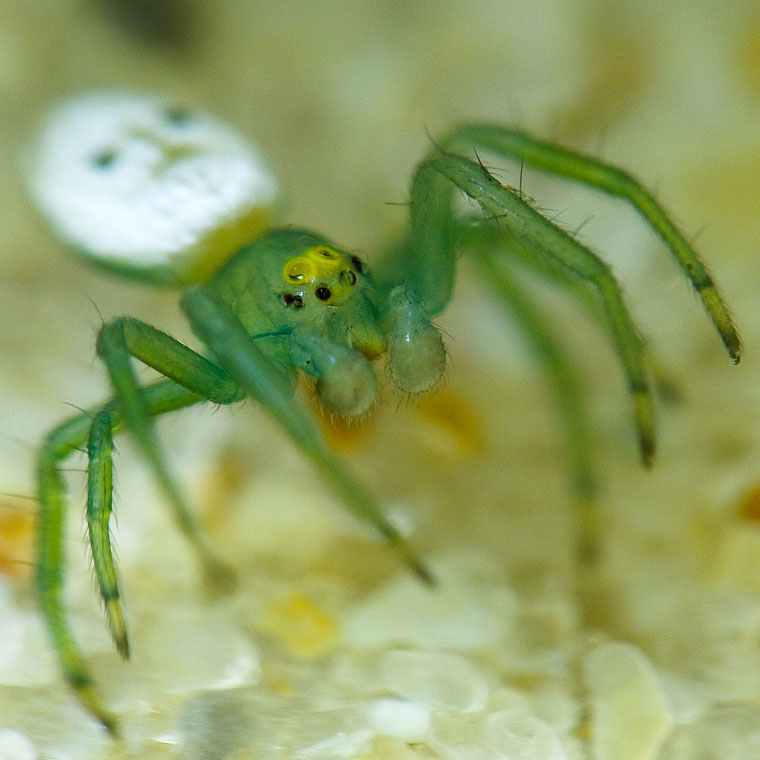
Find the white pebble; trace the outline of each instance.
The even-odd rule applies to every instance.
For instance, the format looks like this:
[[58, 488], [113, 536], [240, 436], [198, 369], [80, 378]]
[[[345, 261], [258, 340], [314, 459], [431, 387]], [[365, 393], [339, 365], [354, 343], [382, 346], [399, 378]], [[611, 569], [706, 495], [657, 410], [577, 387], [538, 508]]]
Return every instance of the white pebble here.
[[0, 730], [0, 760], [38, 760], [39, 755], [31, 740], [27, 736], [20, 732], [6, 728]]
[[657, 756], [657, 760], [670, 760], [674, 758], [681, 760], [755, 760], [760, 757], [760, 706], [749, 704], [730, 703], [713, 705], [691, 723], [677, 726]]
[[433, 572], [439, 582], [435, 588], [428, 588], [407, 573], [400, 573], [377, 591], [348, 610], [342, 622], [343, 637], [346, 643], [360, 648], [378, 648], [402, 645], [422, 649], [442, 649], [458, 651], [469, 651], [494, 644], [506, 639], [513, 627], [517, 603], [514, 593], [508, 588], [484, 582], [479, 576], [461, 568], [456, 561], [443, 563], [433, 563]]
[[135, 639], [149, 644], [137, 649], [132, 658], [134, 682], [142, 682], [175, 694], [214, 689], [229, 689], [257, 684], [261, 673], [258, 651], [250, 639], [243, 636], [236, 626], [221, 615], [200, 616], [188, 609], [176, 612], [166, 610], [152, 619], [150, 627], [135, 626]]
[[504, 710], [489, 714], [484, 721], [483, 731], [485, 742], [496, 749], [510, 760], [533, 760], [537, 758], [544, 760], [565, 760], [567, 756], [561, 740], [549, 725], [534, 716], [520, 710]]
[[486, 706], [489, 694], [488, 685], [475, 666], [461, 657], [441, 652], [393, 650], [384, 654], [378, 664], [378, 686], [400, 697], [425, 704], [436, 710], [448, 710], [463, 713], [479, 712]]
[[554, 731], [545, 723], [529, 714], [518, 710], [503, 710], [484, 717], [480, 715], [458, 715], [454, 713], [442, 713], [434, 715], [429, 745], [445, 760], [538, 760], [567, 760], [567, 754], [561, 741]]
[[369, 708], [369, 719], [371, 727], [378, 734], [394, 737], [408, 743], [421, 743], [426, 739], [430, 725], [431, 709], [429, 705], [407, 699], [389, 698], [383, 698], [373, 701]]

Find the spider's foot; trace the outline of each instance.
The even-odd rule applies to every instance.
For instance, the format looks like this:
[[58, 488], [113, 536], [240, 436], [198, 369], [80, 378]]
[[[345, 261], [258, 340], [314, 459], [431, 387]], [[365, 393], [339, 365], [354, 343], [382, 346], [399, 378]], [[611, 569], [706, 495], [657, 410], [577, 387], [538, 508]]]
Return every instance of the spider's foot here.
[[103, 707], [100, 697], [92, 683], [90, 682], [83, 684], [73, 684], [77, 692], [79, 699], [84, 706], [106, 729], [112, 737], [117, 738], [120, 736], [118, 722], [115, 716]]
[[601, 557], [601, 520], [599, 504], [595, 498], [582, 496], [575, 501], [576, 531], [575, 559], [579, 568], [592, 568], [599, 564]]
[[426, 565], [416, 554], [406, 541], [399, 535], [394, 533], [385, 535], [390, 544], [399, 554], [402, 559], [412, 572], [426, 585], [430, 587], [436, 586], [437, 582], [433, 574]]
[[121, 605], [118, 598], [105, 601], [105, 610], [112, 638], [119, 653], [125, 660], [129, 658], [130, 653], [126, 625]]
[[650, 469], [655, 451], [655, 434], [654, 411], [651, 395], [648, 390], [634, 391], [635, 416], [638, 434], [639, 444], [643, 465]]
[[703, 288], [698, 292], [706, 309], [711, 316], [725, 346], [734, 363], [738, 364], [741, 359], [742, 351], [742, 344], [741, 339], [725, 304], [713, 284]]

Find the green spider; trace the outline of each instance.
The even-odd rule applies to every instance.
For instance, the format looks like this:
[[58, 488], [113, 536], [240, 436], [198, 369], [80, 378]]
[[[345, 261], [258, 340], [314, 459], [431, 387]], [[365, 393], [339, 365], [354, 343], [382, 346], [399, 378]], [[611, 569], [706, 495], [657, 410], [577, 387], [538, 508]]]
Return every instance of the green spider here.
[[[228, 405], [252, 397], [266, 408], [354, 514], [376, 528], [421, 580], [432, 582], [428, 571], [370, 494], [331, 450], [311, 412], [293, 395], [299, 372], [312, 378], [319, 402], [328, 412], [349, 417], [364, 414], [374, 402], [376, 383], [372, 361], [386, 355], [391, 379], [402, 394], [417, 395], [437, 387], [447, 363], [442, 337], [432, 320], [446, 308], [452, 296], [458, 249], [468, 248], [481, 263], [485, 274], [545, 361], [567, 424], [579, 492], [592, 487], [572, 377], [539, 314], [502, 264], [516, 257], [544, 263], [563, 286], [587, 291], [608, 325], [632, 396], [641, 454], [647, 464], [654, 452], [654, 419], [642, 343], [611, 270], [596, 254], [539, 213], [518, 189], [502, 185], [478, 159], [479, 152], [510, 159], [629, 200], [664, 241], [701, 298], [734, 362], [739, 362], [741, 343], [727, 310], [701, 260], [653, 197], [626, 172], [501, 125], [466, 124], [446, 135], [416, 169], [410, 190], [410, 234], [374, 277], [360, 258], [310, 230], [267, 227], [278, 193], [268, 170], [242, 139], [208, 116], [172, 106], [159, 98], [100, 92], [68, 103], [54, 114], [42, 137], [30, 182], [35, 200], [62, 239], [98, 265], [145, 280], [182, 287], [181, 307], [208, 352], [203, 356], [141, 320], [124, 317], [103, 325], [96, 344], [115, 391], [111, 402], [63, 422], [46, 437], [38, 457], [39, 523], [37, 596], [64, 673], [86, 707], [114, 734], [117, 723], [104, 706], [67, 622], [63, 606], [65, 489], [60, 466], [73, 453], [86, 446], [88, 460], [87, 523], [96, 577], [113, 640], [123, 658], [130, 649], [110, 543], [113, 435], [126, 428], [136, 438], [183, 530], [211, 573], [227, 572], [197, 528], [190, 507], [170, 474], [151, 422], [154, 417], [204, 401]], [[136, 358], [166, 378], [141, 387], [131, 363]], [[454, 213], [454, 199], [462, 194], [473, 201], [479, 217]]]

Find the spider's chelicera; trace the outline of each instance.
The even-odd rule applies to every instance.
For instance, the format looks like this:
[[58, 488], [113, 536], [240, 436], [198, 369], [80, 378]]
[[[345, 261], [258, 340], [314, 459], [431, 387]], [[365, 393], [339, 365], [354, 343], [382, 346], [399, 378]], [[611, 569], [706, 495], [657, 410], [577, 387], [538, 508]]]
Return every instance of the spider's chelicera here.
[[[99, 104], [98, 116], [107, 115], [106, 140], [82, 146], [81, 161], [70, 169], [82, 182], [64, 193], [41, 172], [35, 182], [37, 200], [64, 240], [109, 267], [154, 280], [183, 284], [181, 307], [206, 350], [202, 355], [139, 319], [119, 318], [101, 327], [96, 350], [106, 366], [115, 393], [111, 402], [58, 425], [45, 439], [38, 458], [40, 516], [37, 595], [66, 677], [91, 712], [113, 731], [115, 722], [98, 697], [90, 672], [65, 619], [62, 595], [65, 489], [60, 465], [68, 456], [86, 446], [88, 458], [87, 522], [96, 575], [114, 642], [123, 657], [130, 653], [110, 543], [113, 434], [127, 428], [150, 463], [182, 529], [212, 572], [226, 572], [197, 527], [182, 492], [170, 474], [151, 422], [156, 416], [204, 401], [225, 405], [253, 397], [271, 413], [349, 509], [376, 528], [420, 578], [430, 582], [430, 574], [369, 493], [332, 452], [311, 412], [293, 395], [299, 372], [312, 378], [319, 402], [330, 414], [361, 416], [372, 406], [377, 388], [373, 360], [385, 355], [393, 382], [403, 394], [422, 394], [438, 386], [447, 363], [442, 337], [432, 321], [451, 300], [458, 252], [469, 252], [546, 365], [568, 433], [575, 486], [582, 496], [594, 487], [584, 423], [570, 366], [513, 272], [514, 261], [533, 266], [580, 296], [607, 325], [628, 382], [642, 457], [648, 464], [655, 448], [652, 403], [642, 343], [611, 270], [598, 256], [536, 210], [519, 191], [498, 181], [477, 157], [486, 154], [515, 160], [628, 200], [658, 233], [703, 301], [731, 356], [738, 362], [741, 343], [727, 310], [700, 258], [653, 197], [626, 172], [499, 125], [466, 124], [447, 135], [415, 170], [410, 193], [411, 224], [407, 235], [373, 272], [357, 256], [310, 230], [250, 228], [265, 217], [246, 200], [250, 187], [271, 195], [267, 183], [225, 164], [230, 140], [247, 162], [250, 157], [233, 138], [202, 132], [202, 120], [161, 103]], [[128, 224], [115, 236], [110, 229], [88, 227], [92, 219], [71, 219], [73, 190], [94, 209], [123, 208], [149, 216], [148, 232]], [[179, 172], [183, 161], [193, 161], [192, 180], [209, 213], [211, 232], [194, 230], [195, 219], [167, 202], [191, 185]], [[219, 207], [220, 181], [236, 176], [246, 191]], [[137, 379], [133, 358], [157, 370], [165, 378], [143, 387]], [[144, 161], [143, 192], [123, 191]], [[220, 157], [200, 172], [197, 161], [221, 143]], [[470, 213], [455, 213], [455, 196], [463, 194], [472, 201]], [[140, 108], [146, 109], [140, 124], [124, 126]], [[51, 140], [49, 151], [60, 153], [65, 142]], [[225, 261], [208, 264], [209, 251]], [[241, 230], [253, 239], [240, 246]], [[126, 259], [134, 251], [137, 263]]]

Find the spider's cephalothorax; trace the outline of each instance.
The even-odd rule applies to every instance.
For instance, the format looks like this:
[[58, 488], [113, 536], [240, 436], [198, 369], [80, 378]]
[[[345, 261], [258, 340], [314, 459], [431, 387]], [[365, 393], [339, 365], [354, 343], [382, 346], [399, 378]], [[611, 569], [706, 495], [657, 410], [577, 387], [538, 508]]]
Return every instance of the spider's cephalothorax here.
[[365, 264], [356, 254], [348, 254], [323, 238], [303, 230], [287, 229], [270, 231], [241, 250], [210, 279], [205, 288], [216, 291], [231, 308], [263, 354], [277, 363], [295, 385], [297, 369], [315, 379], [318, 397], [327, 411], [344, 416], [362, 415], [371, 405], [375, 396], [375, 375], [370, 361], [388, 352], [390, 373], [398, 389], [406, 393], [423, 393], [436, 385], [445, 370], [445, 352], [440, 334], [415, 296], [400, 286], [382, 300]]
[[[580, 503], [589, 504], [595, 481], [586, 419], [572, 366], [519, 280], [519, 268], [527, 266], [572, 292], [608, 327], [631, 393], [641, 455], [648, 464], [654, 452], [654, 414], [642, 342], [611, 270], [598, 256], [536, 210], [519, 190], [502, 185], [478, 158], [486, 153], [576, 181], [629, 201], [660, 236], [699, 295], [733, 359], [738, 362], [742, 345], [727, 309], [701, 259], [655, 199], [627, 172], [500, 125], [465, 124], [444, 137], [415, 170], [410, 193], [411, 226], [372, 278], [362, 260], [314, 233], [293, 229], [265, 231], [279, 195], [271, 174], [245, 141], [220, 122], [158, 98], [100, 92], [65, 104], [53, 115], [41, 138], [29, 181], [37, 203], [65, 242], [106, 269], [153, 282], [185, 287], [180, 303], [205, 351], [199, 354], [139, 319], [121, 318], [102, 326], [96, 344], [115, 391], [112, 401], [62, 423], [45, 438], [38, 460], [40, 518], [37, 570], [38, 598], [67, 679], [93, 714], [114, 731], [115, 723], [97, 695], [90, 672], [66, 622], [62, 596], [65, 492], [61, 462], [85, 446], [88, 454], [87, 521], [94, 568], [114, 642], [124, 657], [129, 651], [110, 543], [113, 434], [126, 427], [137, 440], [186, 535], [212, 573], [225, 572], [192, 519], [192, 513], [169, 471], [154, 432], [152, 418], [201, 401], [226, 405], [250, 397], [263, 405], [329, 483], [343, 504], [376, 529], [423, 580], [431, 581], [428, 572], [370, 494], [333, 453], [312, 414], [293, 393], [298, 371], [312, 377], [321, 403], [329, 412], [347, 416], [362, 415], [374, 401], [376, 382], [371, 361], [386, 352], [393, 383], [405, 394], [419, 394], [436, 386], [444, 372], [445, 354], [440, 334], [430, 320], [444, 311], [452, 296], [458, 252], [467, 252], [481, 266], [484, 278], [546, 368], [568, 436], [574, 489]], [[594, 557], [596, 522], [588, 510], [579, 513], [578, 553], [582, 562]], [[165, 378], [146, 386], [139, 384], [132, 358], [153, 367]], [[470, 215], [456, 214], [458, 193], [472, 202]]]

